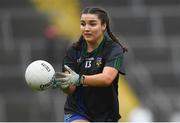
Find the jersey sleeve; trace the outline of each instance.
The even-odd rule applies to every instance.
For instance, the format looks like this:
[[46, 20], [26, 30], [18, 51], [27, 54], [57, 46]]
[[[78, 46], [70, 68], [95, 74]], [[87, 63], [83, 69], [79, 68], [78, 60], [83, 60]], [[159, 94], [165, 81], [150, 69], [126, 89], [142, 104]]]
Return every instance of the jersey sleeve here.
[[117, 45], [110, 48], [111, 49], [107, 54], [106, 60], [105, 62], [105, 66], [109, 66], [114, 68], [118, 70], [120, 72], [118, 73], [125, 74], [125, 69], [123, 60], [124, 60], [123, 50], [119, 45], [118, 47]]
[[63, 67], [62, 65], [62, 71], [66, 71], [64, 69], [64, 65], [66, 65], [70, 67], [71, 69], [75, 71], [77, 62], [76, 57], [76, 52], [74, 48], [70, 47], [71, 48], [68, 48], [65, 56], [63, 60], [63, 65], [62, 63]]

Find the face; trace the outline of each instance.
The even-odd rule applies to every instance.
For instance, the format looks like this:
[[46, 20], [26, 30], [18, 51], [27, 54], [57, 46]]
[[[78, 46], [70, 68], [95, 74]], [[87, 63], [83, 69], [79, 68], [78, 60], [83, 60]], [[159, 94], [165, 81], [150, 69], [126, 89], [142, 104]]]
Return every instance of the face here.
[[81, 17], [81, 24], [80, 28], [83, 36], [86, 41], [90, 43], [96, 43], [103, 35], [106, 28], [106, 25], [105, 24], [101, 24], [101, 21], [96, 14], [82, 14]]

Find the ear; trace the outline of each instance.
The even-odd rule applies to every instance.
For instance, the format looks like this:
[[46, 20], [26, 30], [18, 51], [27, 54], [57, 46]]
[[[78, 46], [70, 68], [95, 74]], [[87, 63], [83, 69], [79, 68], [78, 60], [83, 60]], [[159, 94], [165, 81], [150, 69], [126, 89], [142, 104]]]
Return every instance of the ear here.
[[102, 30], [105, 31], [106, 29], [106, 23], [102, 24]]

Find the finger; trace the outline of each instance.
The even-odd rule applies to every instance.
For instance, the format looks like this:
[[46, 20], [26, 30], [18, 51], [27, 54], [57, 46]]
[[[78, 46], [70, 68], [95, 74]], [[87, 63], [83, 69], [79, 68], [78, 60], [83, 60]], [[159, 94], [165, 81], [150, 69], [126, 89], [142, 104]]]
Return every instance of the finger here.
[[66, 85], [61, 85], [60, 88], [63, 89], [67, 89], [69, 86], [69, 84], [64, 84]]
[[62, 83], [69, 81], [69, 78], [58, 78], [58, 81]]
[[64, 65], [65, 69], [70, 73], [74, 72], [73, 71], [71, 68], [66, 65]]
[[59, 82], [56, 84], [58, 84], [60, 88], [65, 89], [69, 87], [70, 83], [68, 82]]
[[63, 82], [59, 83], [60, 86], [64, 86], [68, 85], [69, 87], [70, 83], [68, 82]]
[[67, 74], [65, 73], [59, 72], [57, 72], [54, 74], [55, 78], [63, 78], [67, 76]]

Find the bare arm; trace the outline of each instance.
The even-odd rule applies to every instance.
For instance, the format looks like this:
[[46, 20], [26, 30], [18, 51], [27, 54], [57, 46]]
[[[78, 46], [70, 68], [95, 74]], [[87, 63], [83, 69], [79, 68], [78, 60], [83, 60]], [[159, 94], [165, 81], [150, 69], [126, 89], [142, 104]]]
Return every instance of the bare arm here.
[[92, 75], [85, 75], [85, 78], [83, 82], [81, 79], [81, 83], [84, 85], [98, 87], [105, 87], [111, 85], [113, 81], [117, 75], [118, 74], [118, 70], [114, 69], [116, 68], [110, 67], [104, 67], [103, 72], [98, 74]]

